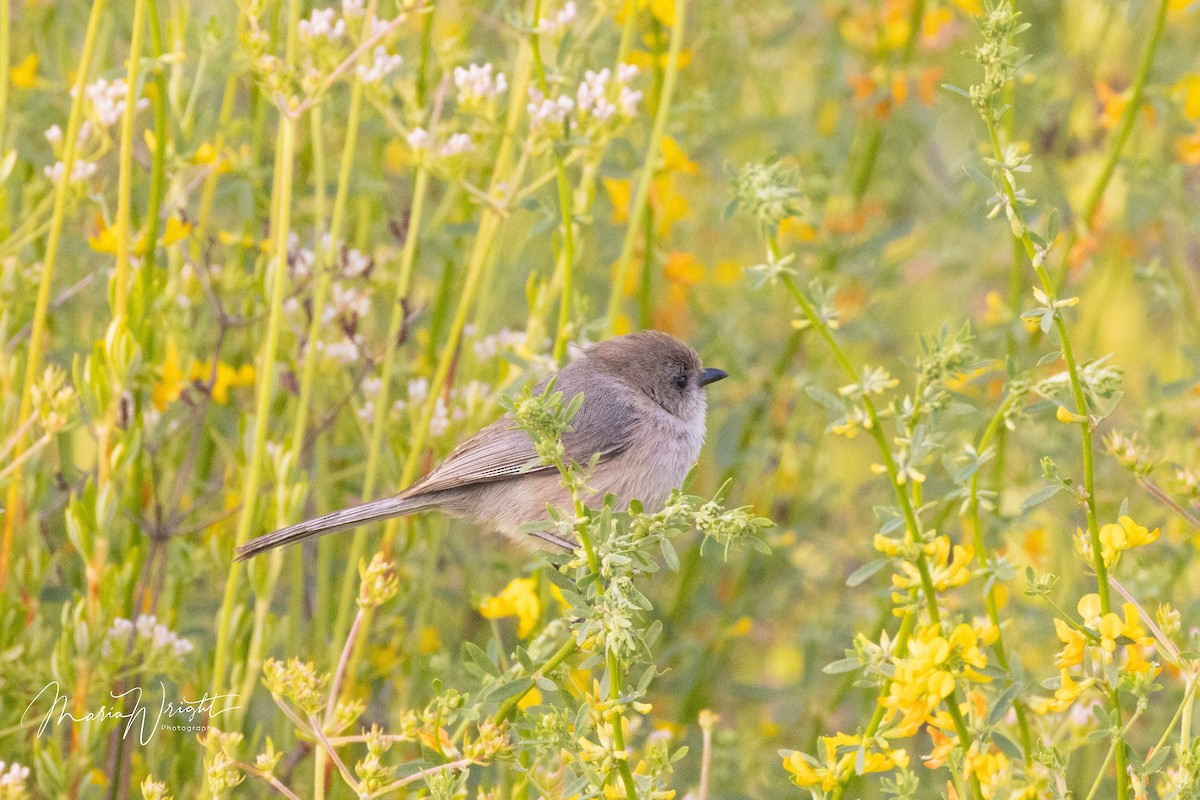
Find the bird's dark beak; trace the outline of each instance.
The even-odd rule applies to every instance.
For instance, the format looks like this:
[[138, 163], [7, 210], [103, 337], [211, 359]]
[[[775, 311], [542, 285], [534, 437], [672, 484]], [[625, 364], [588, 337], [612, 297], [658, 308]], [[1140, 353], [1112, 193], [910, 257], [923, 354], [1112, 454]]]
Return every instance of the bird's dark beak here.
[[699, 382], [700, 386], [704, 386], [721, 380], [728, 377], [728, 373], [723, 370], [715, 368], [707, 368], [700, 371]]

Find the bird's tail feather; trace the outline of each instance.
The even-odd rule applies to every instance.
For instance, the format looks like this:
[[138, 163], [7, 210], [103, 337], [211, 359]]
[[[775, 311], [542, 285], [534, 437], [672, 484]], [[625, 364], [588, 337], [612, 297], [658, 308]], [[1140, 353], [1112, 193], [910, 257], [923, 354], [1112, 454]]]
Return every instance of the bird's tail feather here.
[[334, 512], [314, 519], [292, 525], [258, 537], [236, 548], [236, 560], [242, 561], [278, 547], [373, 522], [380, 521], [414, 512], [433, 505], [427, 498], [396, 496], [377, 500]]

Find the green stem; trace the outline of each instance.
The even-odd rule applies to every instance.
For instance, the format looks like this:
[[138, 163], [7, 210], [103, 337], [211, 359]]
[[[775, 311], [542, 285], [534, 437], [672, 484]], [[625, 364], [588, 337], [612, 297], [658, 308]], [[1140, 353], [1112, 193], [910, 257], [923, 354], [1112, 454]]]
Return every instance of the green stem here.
[[1076, 221], [1063, 253], [1061, 266], [1055, 284], [1060, 290], [1065, 284], [1070, 267], [1070, 253], [1078, 239], [1093, 228], [1095, 216], [1136, 122], [1155, 56], [1164, 30], [1169, 0], [1159, 0], [1151, 32], [1141, 55], [1131, 88], [1130, 98], [1124, 108], [1110, 149], [1100, 171], [1086, 197], [1081, 217]]
[[[562, 224], [562, 257], [560, 262], [562, 267], [561, 293], [557, 328], [552, 353], [555, 363], [561, 363], [565, 354], [570, 328], [570, 305], [574, 280], [574, 216], [572, 210], [572, 197], [564, 161], [557, 141], [551, 144], [553, 157]], [[550, 95], [541, 54], [538, 30], [540, 19], [541, 0], [533, 0], [530, 40], [530, 47], [535, 77], [540, 91], [544, 97]], [[564, 138], [570, 135], [569, 127], [565, 127], [563, 133]]]
[[[972, 539], [977, 556], [983, 564], [991, 562], [983, 534], [983, 529], [979, 507], [979, 471], [977, 470], [970, 481], [966, 522], [972, 533]], [[993, 581], [987, 587], [984, 598], [988, 619], [997, 630], [997, 637], [993, 647], [998, 665], [1007, 673], [1011, 673], [1003, 638], [996, 588]], [[1010, 394], [996, 411], [980, 439], [975, 453], [981, 454], [988, 448], [991, 442], [1003, 428], [1002, 424], [1007, 411], [1021, 398]], [[1033, 740], [1025, 704], [1020, 697], [1014, 703], [1025, 764], [1028, 768], [1032, 764]]]
[[[114, 277], [114, 319], [124, 319], [127, 311], [131, 236], [133, 120], [138, 106], [135, 100], [137, 94], [142, 40], [146, 10], [146, 0], [135, 0], [134, 5], [126, 81], [126, 101], [121, 123], [118, 162], [118, 201], [115, 224], [116, 228], [116, 267]], [[147, 241], [147, 247], [152, 248], [155, 243]]]
[[[1075, 413], [1084, 418], [1079, 424], [1084, 477], [1083, 495], [1089, 540], [1092, 552], [1092, 565], [1095, 572], [1102, 616], [1111, 612], [1111, 604], [1107, 568], [1104, 562], [1096, 508], [1094, 448], [1092, 432], [1093, 421], [1090, 417], [1083, 385], [1065, 321], [1057, 305], [1058, 297], [1056, 288], [1045, 268], [1037, 259], [1037, 251], [1021, 213], [1015, 189], [1004, 173], [1000, 171], [999, 178], [1014, 219], [1014, 235], [1018, 236], [1027, 256], [1034, 265], [1035, 272], [1053, 314], [1053, 323], [1067, 370]], [[1117, 728], [1113, 748], [1116, 758], [1118, 800], [1128, 800], [1129, 791], [1126, 756], [1121, 730]], [[986, 113], [984, 117], [994, 158], [1003, 161], [1003, 152], [994, 119]], [[1108, 694], [1112, 711], [1118, 721], [1122, 718], [1119, 693], [1115, 689]]]
[[[889, 479], [905, 520], [906, 540], [911, 543], [919, 543], [922, 538], [920, 524], [911, 500], [900, 479], [899, 469], [889, 447], [873, 399], [864, 393], [862, 402], [870, 423], [870, 432], [880, 452]], [[782, 281], [811, 325], [826, 342], [837, 363], [854, 383], [861, 382], [858, 373], [812, 304], [799, 288], [791, 275], [783, 274]], [[941, 620], [936, 591], [926, 556], [921, 552], [915, 561], [931, 625], [941, 625]], [[951, 710], [959, 740], [959, 746], [965, 753], [973, 741], [969, 731], [958, 712], [958, 687], [944, 701]], [[768, 246], [775, 261], [780, 260], [778, 242], [771, 235], [768, 239]], [[973, 781], [973, 794], [980, 796], [977, 781]]]
[[[94, 0], [90, 12], [66, 130], [63, 141], [63, 170], [55, 186], [54, 203], [35, 303], [19, 408], [15, 420], [27, 419], [32, 411], [32, 389], [39, 379], [47, 329], [47, 319], [54, 274], [68, 203], [79, 128], [82, 122], [85, 89], [91, 71], [100, 21], [104, 17], [105, 0]], [[22, 502], [22, 469], [17, 469], [10, 480], [5, 507], [3, 534], [0, 540], [0, 595], [7, 586], [13, 536], [16, 527], [24, 517]], [[18, 436], [13, 452], [13, 459], [18, 459], [25, 448], [25, 436]]]
[[[269, 272], [269, 310], [266, 334], [258, 359], [253, 437], [248, 463], [245, 469], [241, 494], [241, 507], [234, 539], [235, 547], [248, 540], [254, 522], [262, 476], [262, 464], [266, 448], [266, 437], [274, 384], [275, 363], [282, 324], [282, 306], [288, 266], [288, 238], [290, 226], [296, 121], [280, 108], [278, 142], [278, 199], [271, 216], [272, 246]], [[214, 696], [224, 692], [233, 611], [236, 603], [242, 563], [231, 558], [225, 585], [224, 594], [218, 617], [217, 635], [212, 682]], [[290, 0], [287, 53], [288, 64], [294, 63], [296, 28], [300, 13], [300, 0]], [[258, 603], [268, 603], [269, 597], [260, 597]], [[242, 697], [243, 704], [248, 703], [249, 697]]]
[[633, 251], [639, 235], [639, 223], [648, 200], [650, 186], [656, 169], [661, 145], [679, 72], [679, 59], [682, 48], [688, 0], [677, 0], [675, 4], [676, 20], [672, 29], [661, 96], [647, 146], [647, 151], [628, 216], [628, 222], [620, 253], [614, 268], [608, 304], [603, 327], [605, 335], [612, 335], [620, 304], [621, 294], [632, 259]]

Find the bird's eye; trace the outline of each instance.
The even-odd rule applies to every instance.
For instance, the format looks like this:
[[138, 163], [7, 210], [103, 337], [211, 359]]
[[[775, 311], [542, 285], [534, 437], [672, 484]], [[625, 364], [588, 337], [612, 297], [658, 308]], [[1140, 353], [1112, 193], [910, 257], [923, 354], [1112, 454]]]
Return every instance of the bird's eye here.
[[681, 390], [687, 387], [689, 380], [686, 374], [681, 373], [674, 378], [674, 383], [677, 388]]

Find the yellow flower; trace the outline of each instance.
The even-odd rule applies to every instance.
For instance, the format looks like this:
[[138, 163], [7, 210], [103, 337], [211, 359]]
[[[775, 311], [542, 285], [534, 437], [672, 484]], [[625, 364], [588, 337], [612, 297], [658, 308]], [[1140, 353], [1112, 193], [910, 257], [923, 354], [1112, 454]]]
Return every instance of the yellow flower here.
[[742, 616], [727, 628], [727, 635], [732, 638], [741, 637], [747, 635], [752, 631], [753, 625], [752, 619], [748, 616]]
[[663, 158], [662, 172], [679, 172], [685, 174], [695, 174], [698, 170], [698, 165], [694, 161], [689, 160], [675, 139], [670, 136], [663, 136], [660, 141]]
[[219, 158], [219, 154], [215, 147], [209, 142], [205, 141], [199, 145], [193, 154], [191, 159], [193, 164], [200, 165], [205, 165], [215, 163]]
[[1176, 156], [1181, 163], [1191, 166], [1196, 166], [1200, 165], [1200, 126], [1192, 134], [1179, 137], [1176, 141], [1175, 148]]
[[[216, 367], [216, 373], [211, 392], [212, 399], [218, 403], [224, 405], [228, 403], [230, 389], [240, 386], [252, 386], [255, 381], [255, 370], [253, 365], [247, 364], [235, 368], [224, 362], [219, 362]], [[194, 362], [189, 372], [189, 380], [193, 381], [208, 382], [213, 376], [213, 364], [211, 359], [201, 362]]]
[[542, 696], [540, 691], [537, 687], [533, 687], [518, 701], [517, 706], [519, 710], [524, 710], [542, 703]]
[[1102, 555], [1106, 566], [1111, 568], [1118, 560], [1121, 552], [1136, 547], [1154, 542], [1158, 540], [1161, 531], [1157, 528], [1150, 532], [1146, 527], [1137, 525], [1128, 515], [1124, 515], [1119, 518], [1119, 524], [1107, 524], [1101, 527], [1099, 534], [1102, 547]]
[[[862, 745], [862, 736], [839, 733], [833, 736], [820, 737], [819, 741], [823, 748], [824, 761], [814, 768], [806, 756], [797, 752], [791, 753], [783, 759], [783, 768], [793, 775], [793, 782], [802, 787], [820, 786], [823, 791], [832, 791], [838, 784], [842, 770], [840, 762], [845, 756], [855, 753]], [[906, 768], [910, 762], [904, 749], [881, 751], [875, 750], [866, 752], [860, 774], [887, 772], [897, 767]]]
[[10, 69], [10, 80], [14, 88], [23, 89], [32, 88], [35, 82], [40, 58], [36, 53], [30, 53], [26, 58]]
[[1109, 129], [1116, 127], [1120, 120], [1128, 101], [1128, 92], [1116, 92], [1106, 83], [1102, 81], [1097, 81], [1094, 88], [1101, 106], [1099, 122], [1102, 128]]
[[664, 266], [664, 274], [669, 282], [688, 285], [700, 283], [704, 280], [704, 266], [693, 252], [677, 252], [668, 253]]
[[168, 218], [164, 232], [159, 242], [162, 246], [169, 246], [184, 240], [189, 236], [192, 229], [191, 224], [180, 220], [173, 216]]
[[[951, 559], [951, 545], [948, 536], [941, 536], [934, 540], [932, 549], [930, 570], [935, 588], [940, 591], [963, 585], [971, 578], [969, 566], [975, 554], [971, 545], [953, 545], [953, 558]], [[916, 565], [910, 562], [902, 562], [899, 566], [904, 574], [894, 574], [892, 580], [894, 587], [905, 590], [921, 583], [920, 573]]]
[[1174, 88], [1181, 100], [1181, 110], [1186, 118], [1193, 121], [1200, 121], [1200, 74], [1187, 74], [1176, 83]]
[[1087, 642], [1087, 637], [1081, 632], [1072, 627], [1062, 620], [1055, 617], [1054, 622], [1058, 638], [1066, 646], [1056, 655], [1055, 665], [1060, 668], [1067, 668], [1082, 664], [1084, 657], [1084, 652]]
[[1031, 705], [1033, 712], [1042, 715], [1053, 712], [1057, 713], [1064, 711], [1072, 705], [1084, 691], [1094, 683], [1094, 679], [1088, 678], [1080, 682], [1076, 682], [1066, 668], [1061, 668], [1060, 673], [1060, 688], [1056, 690], [1052, 699], [1044, 699], [1034, 700]]
[[1120, 639], [1127, 639], [1130, 646], [1147, 646], [1153, 644], [1153, 638], [1148, 636], [1140, 624], [1137, 607], [1132, 603], [1125, 603], [1123, 607], [1124, 618], [1112, 611], [1102, 615], [1099, 594], [1092, 593], [1080, 599], [1077, 608], [1085, 626], [1098, 633], [1100, 637], [1100, 646], [1105, 663], [1109, 663]]
[[421, 629], [419, 637], [418, 648], [421, 653], [428, 654], [436, 653], [441, 648], [440, 636], [436, 627], [430, 626], [425, 626]]
[[517, 615], [519, 621], [518, 636], [525, 639], [534, 629], [541, 614], [541, 604], [535, 589], [535, 581], [531, 578], [512, 579], [499, 595], [485, 597], [481, 602], [479, 608], [480, 614], [487, 619], [494, 619]]
[[624, 0], [615, 15], [615, 20], [619, 23], [623, 24], [628, 15], [633, 11], [649, 8], [652, 14], [658, 22], [665, 26], [670, 27], [674, 26], [677, 20], [675, 4], [675, 0]]
[[1011, 776], [1008, 757], [999, 751], [979, 752], [969, 750], [964, 760], [964, 772], [968, 778], [973, 775], [978, 779], [985, 800], [989, 800], [994, 794], [996, 789], [1002, 786], [1008, 786]]
[[619, 224], [628, 222], [628, 217], [631, 199], [631, 180], [625, 179], [603, 178], [602, 182], [613, 206], [613, 222]]
[[151, 392], [152, 402], [156, 409], [161, 412], [171, 403], [175, 401], [179, 396], [185, 383], [177, 345], [173, 336], [169, 336], [166, 345], [166, 353], [160, 371], [160, 380], [153, 385]]
[[117, 235], [114, 226], [108, 226], [97, 234], [89, 237], [88, 242], [90, 248], [97, 252], [115, 254], [117, 251]]

